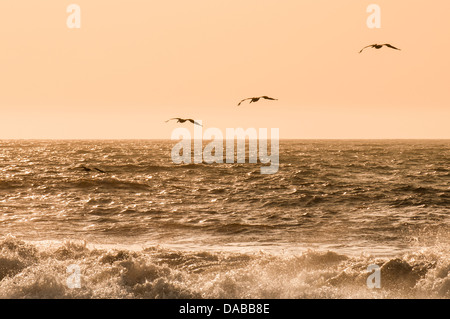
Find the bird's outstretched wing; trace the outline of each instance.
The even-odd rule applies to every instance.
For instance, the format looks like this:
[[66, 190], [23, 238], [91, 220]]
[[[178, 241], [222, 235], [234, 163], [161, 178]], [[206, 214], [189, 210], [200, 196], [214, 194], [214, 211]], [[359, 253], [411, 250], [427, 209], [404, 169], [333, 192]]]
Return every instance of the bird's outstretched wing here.
[[192, 124], [202, 126], [201, 124], [192, 119], [188, 119], [188, 122], [189, 120]]
[[362, 53], [364, 49], [365, 50], [367, 48], [375, 46], [373, 45], [367, 45], [369, 46], [365, 46], [365, 47], [361, 49], [359, 53]]
[[239, 106], [245, 101], [253, 99], [251, 98], [247, 98], [242, 100], [238, 103], [238, 107]]
[[390, 44], [386, 43], [387, 44], [383, 44], [386, 46], [393, 49], [400, 50], [402, 50]]
[[168, 123], [167, 122], [169, 121], [174, 120], [180, 120], [180, 118], [172, 118], [170, 119], [164, 122]]
[[273, 98], [266, 96], [264, 96], [260, 97], [268, 100], [279, 100], [274, 98]]

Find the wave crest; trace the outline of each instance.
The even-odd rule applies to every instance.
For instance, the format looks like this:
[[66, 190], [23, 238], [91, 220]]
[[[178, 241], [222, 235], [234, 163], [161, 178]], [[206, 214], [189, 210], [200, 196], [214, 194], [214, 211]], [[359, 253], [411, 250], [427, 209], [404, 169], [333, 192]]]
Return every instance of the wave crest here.
[[[275, 255], [262, 252], [252, 254], [198, 251], [186, 252], [157, 247], [148, 247], [139, 251], [90, 247], [87, 243], [70, 241], [48, 245], [28, 243], [10, 236], [0, 239], [0, 298], [172, 298], [230, 298], [234, 299], [285, 298], [289, 299], [298, 298], [450, 298], [450, 261], [448, 251], [436, 249], [404, 255], [400, 258], [380, 259], [369, 256], [352, 257], [330, 251], [325, 252], [312, 250], [296, 255]], [[369, 289], [366, 284], [368, 273], [367, 266], [375, 263], [381, 267], [381, 289]], [[81, 288], [69, 288], [67, 284], [67, 266], [77, 264], [81, 271]]]

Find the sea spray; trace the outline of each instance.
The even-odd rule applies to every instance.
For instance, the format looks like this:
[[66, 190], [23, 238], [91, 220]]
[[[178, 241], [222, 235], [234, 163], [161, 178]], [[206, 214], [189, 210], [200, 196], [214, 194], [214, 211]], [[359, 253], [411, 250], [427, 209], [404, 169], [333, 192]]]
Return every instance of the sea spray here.
[[[329, 251], [309, 251], [296, 255], [275, 255], [262, 252], [249, 254], [215, 252], [181, 251], [159, 247], [149, 247], [134, 251], [96, 247], [75, 242], [65, 242], [42, 245], [30, 243], [8, 236], [0, 240], [0, 268], [3, 274], [0, 283], [0, 298], [168, 298], [172, 299], [211, 298], [276, 298], [450, 298], [450, 264], [448, 251], [442, 250], [422, 251], [392, 259], [375, 258], [371, 256], [347, 256]], [[382, 289], [371, 290], [366, 285], [368, 264], [381, 264]], [[78, 290], [67, 286], [67, 270], [68, 265], [78, 265], [81, 271], [81, 286]]]

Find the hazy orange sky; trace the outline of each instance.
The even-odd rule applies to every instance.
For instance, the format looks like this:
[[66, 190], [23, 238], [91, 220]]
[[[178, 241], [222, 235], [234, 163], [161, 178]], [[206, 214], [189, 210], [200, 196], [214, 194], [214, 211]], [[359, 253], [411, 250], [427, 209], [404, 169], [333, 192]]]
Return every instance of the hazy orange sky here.
[[[1, 0], [0, 5], [0, 138], [170, 138], [172, 130], [181, 124], [164, 122], [170, 117], [190, 117], [201, 120], [207, 127], [228, 128], [280, 128], [280, 138], [450, 138], [450, 0], [385, 1], [341, 0], [176, 0], [168, 1], [138, 0], [44, 0]], [[365, 23], [369, 14], [365, 10], [372, 2], [381, 6], [381, 29], [369, 29]], [[76, 2], [81, 8], [81, 29], [68, 29], [66, 6]], [[241, 99], [261, 95], [273, 96], [280, 100], [235, 106]], [[388, 49], [359, 51], [364, 45], [387, 42], [400, 47], [402, 51]]]

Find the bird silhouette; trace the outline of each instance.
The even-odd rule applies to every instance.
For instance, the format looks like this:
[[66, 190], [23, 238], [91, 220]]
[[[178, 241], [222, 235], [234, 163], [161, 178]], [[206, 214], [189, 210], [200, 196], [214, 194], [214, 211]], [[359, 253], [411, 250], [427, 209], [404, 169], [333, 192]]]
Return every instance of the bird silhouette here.
[[363, 48], [359, 53], [361, 53], [367, 48], [371, 47], [376, 49], [380, 49], [384, 46], [397, 50], [402, 50], [390, 44], [386, 43], [387, 44], [375, 44], [369, 45]]
[[173, 120], [177, 120], [177, 123], [185, 123], [187, 121], [191, 122], [192, 124], [201, 126], [203, 126], [194, 120], [192, 119], [175, 118], [172, 118], [168, 120], [167, 119], [166, 123], [169, 121]]
[[277, 99], [266, 96], [262, 96], [260, 97], [253, 97], [244, 99], [238, 103], [238, 106], [240, 106], [244, 101], [249, 100], [251, 101], [248, 103], [252, 103], [257, 102], [261, 99], [274, 100], [279, 100]]
[[95, 170], [101, 173], [106, 173], [106, 172], [100, 169], [95, 167], [91, 168], [87, 167], [83, 165], [78, 168], [82, 169], [87, 172], [91, 172]]

